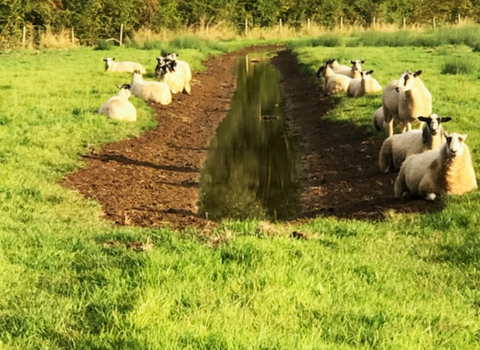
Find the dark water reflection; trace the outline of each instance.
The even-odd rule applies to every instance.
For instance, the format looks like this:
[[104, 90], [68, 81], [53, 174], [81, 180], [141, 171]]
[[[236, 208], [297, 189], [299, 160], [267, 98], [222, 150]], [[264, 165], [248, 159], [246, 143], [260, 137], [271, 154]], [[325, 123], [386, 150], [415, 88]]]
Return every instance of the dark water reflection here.
[[237, 63], [237, 88], [231, 103], [231, 111], [219, 126], [211, 145], [201, 174], [200, 187], [200, 215], [210, 219], [233, 218], [243, 219], [248, 218], [287, 219], [295, 216], [300, 209], [300, 200], [302, 189], [300, 178], [302, 170], [300, 147], [286, 132], [284, 113], [283, 98], [279, 85], [279, 72], [265, 59], [257, 63], [251, 62], [252, 55], [239, 59]]

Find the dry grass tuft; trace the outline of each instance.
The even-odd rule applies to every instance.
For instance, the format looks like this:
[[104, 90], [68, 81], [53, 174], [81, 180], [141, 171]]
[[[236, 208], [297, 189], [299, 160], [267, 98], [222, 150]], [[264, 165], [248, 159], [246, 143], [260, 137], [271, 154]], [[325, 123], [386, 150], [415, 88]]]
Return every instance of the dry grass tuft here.
[[53, 33], [50, 27], [47, 27], [46, 32], [41, 34], [39, 45], [40, 48], [70, 48], [74, 47], [78, 44], [75, 39], [73, 31], [64, 29], [57, 33]]

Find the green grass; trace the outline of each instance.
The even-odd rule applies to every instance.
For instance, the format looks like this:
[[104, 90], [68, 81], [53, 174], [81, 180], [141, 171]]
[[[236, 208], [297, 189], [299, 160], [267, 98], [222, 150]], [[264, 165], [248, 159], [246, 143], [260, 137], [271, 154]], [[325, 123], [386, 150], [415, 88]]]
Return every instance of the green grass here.
[[[480, 340], [480, 244], [478, 236], [480, 204], [479, 192], [446, 199], [447, 206], [441, 213], [403, 215], [388, 213], [384, 222], [362, 222], [320, 217], [300, 224], [267, 224], [256, 221], [225, 221], [206, 238], [192, 230], [176, 233], [170, 230], [117, 227], [100, 219], [100, 205], [58, 185], [62, 177], [82, 164], [77, 155], [89, 152], [87, 147], [136, 136], [155, 125], [151, 109], [136, 98], [132, 100], [139, 112], [138, 124], [116, 123], [94, 113], [97, 107], [116, 92], [115, 85], [130, 81], [130, 76], [104, 74], [102, 59], [106, 56], [139, 61], [152, 73], [160, 46], [146, 48], [77, 49], [70, 51], [43, 51], [38, 55], [20, 52], [1, 55], [0, 124], [0, 349], [369, 349], [478, 349]], [[416, 47], [334, 47], [295, 45], [300, 60], [314, 73], [324, 59], [334, 57], [344, 60], [361, 58], [383, 86], [406, 70], [423, 70], [422, 79], [432, 93], [435, 113], [453, 117], [446, 130], [466, 132], [475, 163], [479, 165], [480, 133], [476, 117], [479, 106], [478, 70], [460, 75], [442, 74], [442, 66], [462, 55], [477, 68], [480, 58], [466, 46]], [[336, 98], [337, 106], [327, 117], [331, 122], [348, 123], [370, 131], [371, 116], [380, 103], [380, 94], [358, 99]], [[178, 52], [197, 70], [203, 69], [201, 59], [221, 51], [216, 47], [191, 44]], [[155, 244], [152, 252], [138, 253], [127, 248], [129, 242], [148, 242]], [[289, 238], [293, 229], [307, 234], [308, 241]], [[256, 42], [225, 43], [225, 51]]]

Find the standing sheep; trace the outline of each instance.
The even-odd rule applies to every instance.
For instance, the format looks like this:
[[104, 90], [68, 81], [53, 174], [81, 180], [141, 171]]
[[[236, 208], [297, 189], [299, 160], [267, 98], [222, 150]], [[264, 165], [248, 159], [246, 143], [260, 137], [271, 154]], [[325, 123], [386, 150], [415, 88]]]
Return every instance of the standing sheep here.
[[[418, 117], [432, 114], [432, 96], [419, 77], [422, 72], [421, 70], [414, 73], [407, 71], [399, 78], [397, 88], [399, 93], [398, 100], [398, 118], [399, 122], [402, 126], [402, 133], [411, 130], [411, 124], [418, 121]], [[387, 119], [387, 114], [384, 115], [388, 124], [389, 122], [389, 136], [393, 135], [393, 119]]]
[[428, 150], [435, 150], [440, 148], [445, 141], [445, 133], [442, 127], [442, 123], [450, 121], [451, 117], [441, 117], [436, 114], [433, 114], [428, 117], [419, 117], [418, 119], [426, 123], [424, 130], [412, 130], [402, 134], [396, 134], [391, 136], [384, 140], [379, 155], [379, 164], [380, 170], [387, 173], [395, 169], [399, 169], [404, 160], [410, 155], [424, 152]]
[[133, 94], [138, 97], [144, 100], [144, 101], [158, 103], [164, 105], [170, 104], [172, 100], [172, 96], [169, 88], [167, 84], [163, 82], [144, 81], [142, 76], [139, 71], [135, 71], [132, 75], [132, 80], [131, 89]]
[[190, 95], [191, 88], [188, 79], [183, 70], [174, 71], [170, 61], [166, 60], [162, 57], [157, 58], [158, 63], [155, 70], [155, 74], [158, 80], [166, 83], [169, 87], [172, 93], [177, 94], [175, 93], [184, 92]]
[[136, 70], [140, 71], [141, 74], [146, 74], [146, 71], [144, 67], [140, 64], [136, 62], [125, 61], [123, 62], [112, 62], [116, 59], [108, 57], [103, 60], [105, 63], [105, 71], [109, 72], [124, 73], [132, 73]]
[[363, 96], [366, 94], [373, 94], [378, 92], [382, 90], [382, 88], [378, 81], [371, 76], [371, 73], [373, 73], [373, 69], [369, 71], [360, 71], [360, 79], [352, 79], [349, 85], [347, 92], [347, 96], [354, 97], [358, 98]]
[[98, 109], [97, 113], [104, 115], [112, 119], [123, 121], [133, 122], [137, 120], [137, 113], [135, 108], [129, 100], [131, 93], [131, 86], [128, 84], [123, 84], [120, 88], [116, 96], [113, 96]]
[[399, 116], [398, 107], [399, 103], [398, 80], [394, 80], [386, 86], [382, 95], [382, 105], [384, 121], [387, 125], [389, 136], [393, 136], [393, 123], [399, 123]]
[[453, 133], [447, 136], [447, 140], [439, 150], [432, 150], [422, 153], [409, 156], [402, 165], [398, 176], [395, 183], [395, 197], [399, 198], [403, 196], [408, 197], [412, 195], [417, 195], [428, 200], [434, 200], [437, 195], [461, 195], [474, 190], [477, 188], [477, 183], [471, 157], [468, 146], [464, 142], [468, 135]]

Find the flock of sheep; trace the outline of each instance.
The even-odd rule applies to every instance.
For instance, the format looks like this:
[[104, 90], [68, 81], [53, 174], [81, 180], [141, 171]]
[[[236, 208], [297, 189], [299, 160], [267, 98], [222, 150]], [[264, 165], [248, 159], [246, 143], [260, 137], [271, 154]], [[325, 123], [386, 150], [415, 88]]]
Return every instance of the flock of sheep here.
[[143, 79], [143, 75], [146, 74], [146, 70], [140, 63], [127, 61], [121, 62], [114, 62], [116, 58], [105, 58], [105, 71], [115, 73], [132, 73], [132, 79], [131, 84], [124, 84], [120, 86], [117, 95], [112, 97], [107, 101], [98, 109], [98, 113], [106, 116], [112, 119], [123, 121], [133, 122], [137, 120], [137, 113], [135, 107], [129, 100], [132, 94], [145, 101], [165, 105], [171, 104], [173, 94], [185, 92], [190, 95], [191, 89], [190, 85], [192, 78], [191, 70], [188, 63], [177, 59], [178, 54], [171, 53], [157, 57], [157, 65], [155, 71], [155, 75], [158, 81], [147, 81]]
[[[434, 200], [437, 195], [461, 195], [477, 188], [477, 182], [468, 146], [465, 144], [466, 134], [448, 133], [443, 129], [442, 124], [451, 120], [451, 117], [441, 117], [432, 113], [432, 96], [419, 77], [423, 71], [412, 72], [406, 71], [400, 78], [389, 83], [382, 92], [382, 106], [376, 110], [372, 117], [372, 121], [376, 130], [387, 129], [389, 135], [384, 141], [379, 154], [379, 169], [386, 173], [399, 170], [394, 189], [395, 197], [399, 198], [404, 197], [419, 196], [428, 200]], [[352, 66], [340, 65], [336, 59], [329, 59], [317, 70], [317, 77], [324, 77], [323, 89], [326, 94], [346, 93], [351, 98], [380, 92], [383, 87], [370, 75], [374, 71], [363, 72], [361, 65], [365, 62], [359, 60], [351, 61]], [[393, 123], [401, 125], [401, 134], [394, 134]], [[419, 130], [411, 130], [414, 123], [419, 123]], [[426, 127], [421, 129], [424, 122]]]

